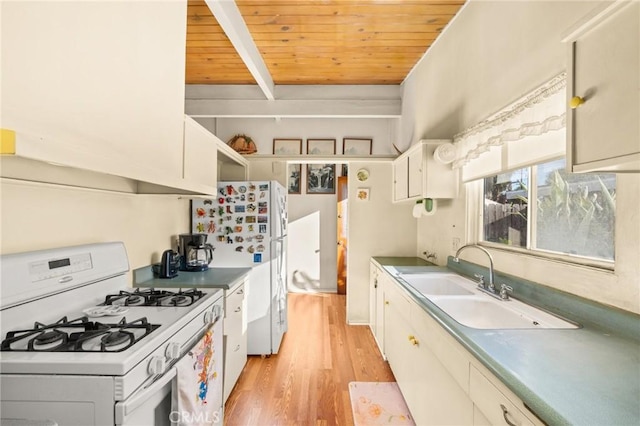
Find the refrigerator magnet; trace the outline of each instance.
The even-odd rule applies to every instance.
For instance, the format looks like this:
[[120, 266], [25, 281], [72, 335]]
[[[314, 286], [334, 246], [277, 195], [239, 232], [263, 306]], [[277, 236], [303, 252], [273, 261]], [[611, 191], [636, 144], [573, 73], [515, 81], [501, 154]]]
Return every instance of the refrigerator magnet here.
[[246, 223], [256, 223], [256, 216], [246, 216]]
[[203, 203], [205, 204], [203, 205], [212, 205], [213, 203], [214, 202], [210, 199], [205, 199]]
[[209, 217], [215, 217], [215, 209], [211, 208], [209, 210]]
[[196, 228], [199, 233], [203, 233], [205, 229], [205, 227], [204, 223], [199, 223], [201, 222], [197, 223]]
[[257, 252], [264, 252], [265, 248], [265, 246], [263, 245], [258, 245], [256, 249]]
[[226, 241], [227, 244], [233, 244], [233, 239], [231, 237], [227, 236]]
[[254, 254], [253, 255], [253, 262], [256, 263], [261, 263], [262, 261], [262, 253], [256, 253]]
[[249, 225], [248, 226], [248, 231], [253, 232], [254, 230], [254, 226], [255, 225], [251, 224]]
[[256, 199], [255, 194], [256, 193], [249, 193], [247, 198], [249, 202], [255, 202]]
[[250, 253], [254, 253], [255, 251], [255, 249], [253, 245], [250, 245], [247, 249], [248, 252]]
[[207, 230], [208, 233], [214, 233], [216, 231], [216, 227], [214, 222], [212, 219], [209, 223]]
[[256, 185], [253, 183], [249, 183], [249, 188], [248, 186], [249, 191], [255, 191], [256, 189]]
[[234, 208], [234, 212], [237, 213], [244, 213], [245, 211], [245, 206], [243, 205], [235, 205]]
[[243, 228], [242, 226], [235, 226], [234, 231], [238, 233], [242, 232]]
[[260, 184], [259, 186], [259, 190], [262, 191], [268, 191], [269, 187], [269, 185], [267, 184]]
[[265, 233], [267, 232], [267, 228], [266, 225], [261, 224], [260, 226], [259, 224], [259, 232], [261, 233]]
[[241, 224], [243, 223], [243, 219], [245, 219], [241, 216], [237, 216], [235, 220], [236, 224]]
[[235, 251], [238, 252], [243, 252], [244, 248], [243, 246], [239, 246], [235, 248]]
[[247, 191], [247, 187], [243, 185], [241, 185], [238, 189], [238, 190], [241, 194], [246, 192]]
[[198, 218], [201, 218], [206, 216], [206, 212], [204, 208], [202, 208], [198, 207], [197, 209], [196, 207], [196, 214]]

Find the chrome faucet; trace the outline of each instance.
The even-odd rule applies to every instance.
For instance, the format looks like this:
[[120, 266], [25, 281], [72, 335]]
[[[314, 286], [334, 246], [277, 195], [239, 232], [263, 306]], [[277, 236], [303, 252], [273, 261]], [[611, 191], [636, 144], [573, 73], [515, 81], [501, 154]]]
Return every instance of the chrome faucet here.
[[[454, 262], [459, 263], [459, 256], [461, 252], [468, 248], [475, 248], [480, 250], [485, 253], [488, 257], [489, 261], [489, 278], [488, 289], [493, 292], [495, 292], [494, 279], [493, 259], [490, 253], [484, 248], [478, 245], [474, 244], [462, 245], [457, 251], [453, 259]], [[484, 284], [483, 276], [480, 280], [480, 288], [487, 288]], [[476, 276], [478, 278], [482, 276]]]
[[473, 274], [478, 279], [478, 289], [496, 298], [503, 300], [508, 300], [509, 296], [508, 293], [513, 291], [513, 288], [502, 283], [500, 290], [496, 289], [494, 281], [494, 270], [493, 259], [490, 253], [483, 247], [476, 244], [469, 244], [461, 247], [457, 250], [453, 260], [454, 262], [459, 263], [459, 256], [461, 252], [468, 248], [475, 248], [480, 250], [486, 254], [489, 260], [489, 283], [485, 284], [483, 275], [477, 274]]

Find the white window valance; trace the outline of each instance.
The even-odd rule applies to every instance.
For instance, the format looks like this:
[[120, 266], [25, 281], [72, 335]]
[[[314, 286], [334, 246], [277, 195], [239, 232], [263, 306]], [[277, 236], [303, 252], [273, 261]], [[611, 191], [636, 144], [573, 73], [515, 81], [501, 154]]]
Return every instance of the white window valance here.
[[454, 136], [454, 144], [457, 155], [451, 167], [462, 169], [462, 179], [468, 181], [533, 164], [550, 159], [564, 156], [566, 148], [565, 136], [566, 102], [566, 73], [562, 73], [526, 95], [474, 126]]

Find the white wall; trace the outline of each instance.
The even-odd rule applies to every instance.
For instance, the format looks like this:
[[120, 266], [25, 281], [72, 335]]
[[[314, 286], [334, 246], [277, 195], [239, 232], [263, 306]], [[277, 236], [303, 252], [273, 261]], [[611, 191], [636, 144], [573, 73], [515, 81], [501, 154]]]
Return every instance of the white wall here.
[[[366, 168], [369, 172], [369, 178], [365, 183], [354, 179], [349, 179], [349, 244], [347, 256], [348, 267], [347, 320], [352, 324], [369, 322], [369, 266], [370, 258], [376, 256], [416, 256], [416, 219], [412, 217], [413, 202], [392, 204], [392, 162], [371, 163], [363, 162], [354, 162], [349, 165], [352, 175], [361, 168]], [[370, 188], [370, 201], [357, 201], [356, 192], [359, 187]]]
[[306, 138], [329, 138], [336, 139], [336, 153], [341, 154], [342, 150], [342, 138], [347, 137], [373, 138], [372, 144], [373, 154], [395, 154], [392, 145], [397, 139], [398, 119], [282, 119], [278, 121], [268, 118], [259, 119], [223, 118], [214, 119], [202, 118], [195, 118], [198, 122], [218, 136], [222, 140], [226, 142], [235, 134], [243, 133], [251, 137], [255, 141], [259, 154], [271, 155], [273, 151], [273, 138], [291, 138], [302, 139], [303, 145], [303, 153], [306, 153]]
[[[556, 2], [535, 1], [517, 2], [483, 2], [469, 3], [432, 48], [403, 86], [403, 116], [401, 122], [401, 141], [405, 144], [424, 138], [448, 138], [478, 122], [566, 69], [566, 47], [560, 41], [564, 31], [599, 3], [588, 1]], [[638, 215], [638, 197], [640, 193], [640, 175], [619, 175], [617, 184], [616, 259], [616, 273], [602, 272], [534, 258], [495, 251], [496, 269], [607, 304], [638, 313], [640, 309], [640, 223]], [[465, 243], [465, 191], [462, 187], [459, 198], [448, 203], [440, 203], [438, 214], [421, 218], [418, 223], [417, 254], [427, 249], [437, 252], [439, 264], [446, 262], [446, 256], [453, 254], [452, 238], [459, 238]], [[480, 254], [469, 252], [468, 259], [476, 263], [487, 264]]]
[[171, 247], [176, 235], [189, 231], [189, 201], [166, 196], [132, 195], [43, 184], [24, 183], [2, 179], [0, 186], [2, 204], [1, 211], [1, 250], [2, 254], [98, 242], [123, 241], [127, 250], [131, 269], [159, 262], [162, 251]]

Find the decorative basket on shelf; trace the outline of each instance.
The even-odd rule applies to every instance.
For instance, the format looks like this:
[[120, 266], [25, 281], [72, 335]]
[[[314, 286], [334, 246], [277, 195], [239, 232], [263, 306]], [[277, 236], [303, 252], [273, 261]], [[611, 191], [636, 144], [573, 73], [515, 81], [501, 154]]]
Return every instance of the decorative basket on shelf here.
[[229, 146], [237, 152], [243, 155], [247, 155], [256, 153], [257, 149], [256, 145], [252, 138], [244, 134], [237, 134], [232, 137], [227, 143], [228, 147]]

